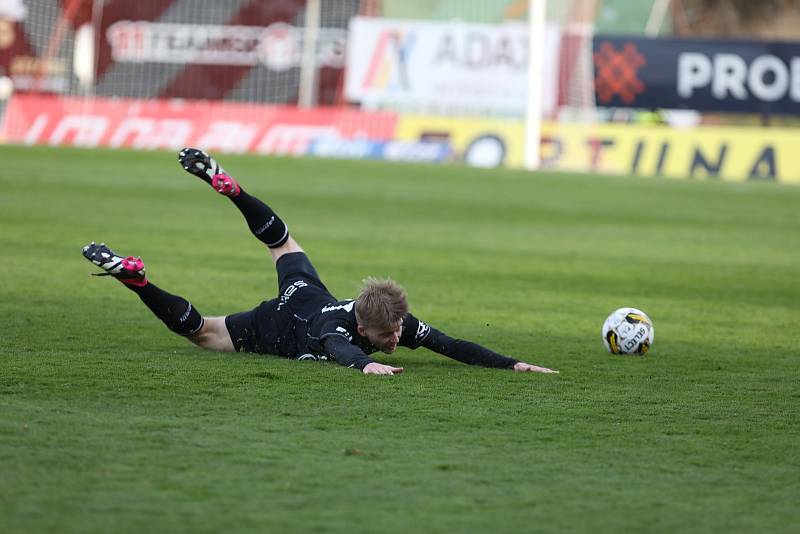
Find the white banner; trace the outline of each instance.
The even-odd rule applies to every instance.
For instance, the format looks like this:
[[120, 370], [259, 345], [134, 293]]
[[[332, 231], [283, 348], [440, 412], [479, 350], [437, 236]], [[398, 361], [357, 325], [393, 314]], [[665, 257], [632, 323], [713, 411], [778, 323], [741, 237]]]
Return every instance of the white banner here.
[[[172, 23], [122, 20], [111, 24], [106, 33], [113, 60], [118, 62], [224, 65], [252, 66], [260, 63], [275, 71], [284, 71], [300, 65], [303, 46], [303, 30], [279, 21], [266, 27], [255, 26]], [[319, 28], [316, 59], [319, 66], [339, 68], [343, 66], [344, 43], [346, 39], [346, 31], [336, 28]]]
[[[390, 108], [409, 111], [454, 114], [460, 113], [523, 116], [527, 106], [528, 30], [526, 25], [519, 23], [497, 25], [456, 22], [428, 22], [356, 17], [351, 19], [347, 45], [346, 98], [371, 109]], [[543, 108], [547, 115], [556, 107], [557, 63], [559, 48], [559, 33], [556, 26], [547, 28], [544, 64]]]

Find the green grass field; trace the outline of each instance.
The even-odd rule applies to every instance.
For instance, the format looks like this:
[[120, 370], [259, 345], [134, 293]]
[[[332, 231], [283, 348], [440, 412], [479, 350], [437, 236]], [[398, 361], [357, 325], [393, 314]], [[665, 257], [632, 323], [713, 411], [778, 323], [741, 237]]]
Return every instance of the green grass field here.
[[[283, 216], [336, 296], [351, 298], [365, 275], [391, 276], [406, 286], [414, 314], [453, 336], [471, 339], [514, 357], [561, 370], [560, 376], [471, 368], [426, 351], [400, 351], [381, 360], [407, 368], [399, 377], [369, 377], [333, 364], [201, 351], [168, 331], [131, 292], [109, 278], [94, 278], [79, 249], [91, 240], [104, 241], [120, 253], [142, 255], [155, 284], [187, 298], [205, 315], [222, 315], [251, 308], [276, 292], [275, 274], [267, 254], [231, 203], [180, 169], [173, 154], [0, 147], [0, 317], [0, 532], [384, 532], [795, 532], [800, 521], [800, 338], [800, 187], [471, 170], [464, 168], [228, 156], [222, 164]], [[605, 315], [620, 306], [642, 307], [655, 320], [654, 348], [646, 358], [610, 356], [598, 335]]]

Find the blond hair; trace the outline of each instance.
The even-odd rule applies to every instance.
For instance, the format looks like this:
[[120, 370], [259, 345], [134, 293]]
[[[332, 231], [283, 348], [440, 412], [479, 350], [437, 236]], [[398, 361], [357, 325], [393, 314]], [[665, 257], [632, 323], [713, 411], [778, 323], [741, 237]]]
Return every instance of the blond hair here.
[[363, 280], [360, 294], [355, 303], [355, 311], [357, 320], [360, 326], [392, 327], [404, 319], [409, 310], [405, 291], [400, 285], [390, 279], [381, 279], [370, 277]]

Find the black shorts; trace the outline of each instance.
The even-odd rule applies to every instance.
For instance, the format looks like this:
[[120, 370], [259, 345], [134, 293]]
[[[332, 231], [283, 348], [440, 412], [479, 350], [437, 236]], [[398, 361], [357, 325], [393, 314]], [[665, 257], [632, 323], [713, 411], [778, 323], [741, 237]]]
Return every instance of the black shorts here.
[[304, 252], [296, 252], [282, 255], [276, 265], [278, 277], [278, 298], [263, 302], [252, 310], [229, 315], [224, 320], [235, 349], [240, 352], [249, 352], [294, 357], [304, 352], [305, 319], [325, 305], [336, 301], [322, 282], [317, 272]]

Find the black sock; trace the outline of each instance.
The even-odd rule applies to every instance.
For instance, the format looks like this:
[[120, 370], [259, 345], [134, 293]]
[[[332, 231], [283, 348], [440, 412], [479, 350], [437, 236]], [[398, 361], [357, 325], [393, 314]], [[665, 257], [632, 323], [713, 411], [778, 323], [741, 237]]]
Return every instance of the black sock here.
[[244, 216], [251, 231], [256, 237], [270, 248], [275, 248], [285, 244], [289, 237], [288, 229], [284, 222], [278, 217], [272, 209], [257, 198], [250, 195], [241, 189], [239, 195], [230, 198]]
[[179, 296], [173, 295], [162, 290], [153, 284], [149, 282], [143, 286], [127, 285], [130, 289], [137, 293], [141, 299], [148, 307], [169, 329], [178, 334], [185, 336], [193, 335], [202, 328], [204, 321], [199, 312], [187, 301]]

